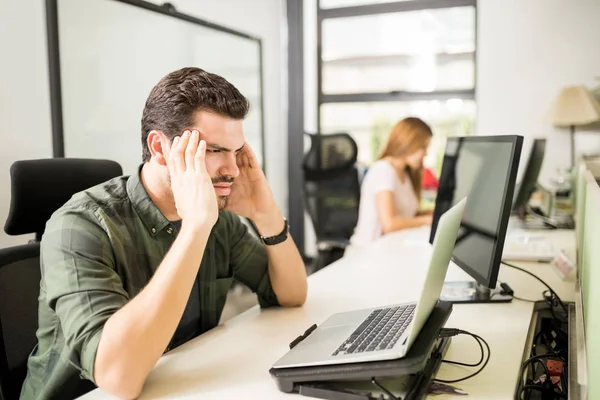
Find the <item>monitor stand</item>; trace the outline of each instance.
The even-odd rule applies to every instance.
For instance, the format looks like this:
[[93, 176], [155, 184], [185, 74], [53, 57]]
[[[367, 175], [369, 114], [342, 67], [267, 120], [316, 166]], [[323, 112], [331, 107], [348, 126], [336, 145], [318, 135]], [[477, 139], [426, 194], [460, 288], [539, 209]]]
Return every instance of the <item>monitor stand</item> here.
[[518, 220], [510, 227], [514, 228], [526, 230], [547, 230], [556, 229], [556, 227], [545, 222], [540, 220], [534, 219], [529, 219], [525, 220]]
[[535, 230], [546, 229], [574, 229], [574, 221], [571, 215], [559, 218], [550, 218], [544, 215], [542, 210], [534, 208], [528, 206], [517, 214], [518, 220], [514, 225], [515, 228]]
[[516, 228], [526, 230], [535, 230], [552, 229], [556, 229], [556, 226], [550, 223], [546, 222], [547, 218], [544, 217], [543, 213], [539, 210], [529, 209], [529, 207], [522, 207], [517, 210], [514, 213], [516, 216], [515, 220], [511, 222], [511, 228]]
[[494, 289], [490, 289], [476, 282], [470, 281], [463, 282], [445, 282], [441, 293], [440, 300], [455, 303], [504, 303], [512, 301], [513, 296], [503, 291], [501, 287]]

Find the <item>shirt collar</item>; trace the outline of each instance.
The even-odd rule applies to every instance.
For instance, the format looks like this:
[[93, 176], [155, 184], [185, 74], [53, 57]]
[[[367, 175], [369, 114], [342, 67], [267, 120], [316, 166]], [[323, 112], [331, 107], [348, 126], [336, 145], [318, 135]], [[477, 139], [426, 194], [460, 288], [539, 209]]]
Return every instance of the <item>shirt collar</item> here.
[[133, 206], [142, 221], [152, 236], [154, 236], [159, 232], [166, 228], [170, 223], [154, 203], [148, 194], [141, 180], [141, 176], [140, 176], [143, 164], [138, 168], [136, 173], [131, 175], [128, 179], [127, 184], [127, 192]]

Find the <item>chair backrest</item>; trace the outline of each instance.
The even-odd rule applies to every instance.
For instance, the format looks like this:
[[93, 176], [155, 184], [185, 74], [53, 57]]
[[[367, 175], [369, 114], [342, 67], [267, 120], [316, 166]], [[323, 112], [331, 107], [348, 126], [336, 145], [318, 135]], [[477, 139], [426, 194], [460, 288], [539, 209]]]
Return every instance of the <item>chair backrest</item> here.
[[0, 390], [3, 400], [19, 399], [20, 390], [27, 371], [27, 358], [36, 344], [36, 332], [38, 324], [38, 300], [40, 284], [40, 243], [32, 243], [0, 250], [0, 333], [2, 337], [0, 344]]
[[317, 241], [346, 241], [351, 237], [357, 222], [360, 197], [360, 188], [359, 173], [356, 163], [358, 149], [355, 141], [347, 133], [338, 133], [325, 135], [306, 134], [311, 138], [311, 147], [304, 157], [303, 163], [304, 175], [304, 200], [315, 230]]
[[2, 400], [11, 400], [19, 398], [21, 387], [26, 375], [28, 357], [37, 343], [36, 332], [38, 325], [38, 301], [41, 277], [40, 266], [40, 239], [50, 216], [76, 193], [117, 176], [122, 175], [122, 168], [115, 161], [57, 158], [53, 159], [18, 161], [11, 166], [11, 202], [9, 214], [5, 226], [5, 232], [11, 235], [36, 233], [36, 240], [24, 245], [0, 249], [0, 396]]
[[70, 199], [71, 195], [118, 176], [122, 175], [122, 168], [117, 162], [109, 160], [93, 159], [61, 158], [53, 158], [51, 159], [25, 160], [14, 162], [10, 169], [11, 181], [11, 201], [9, 214], [4, 229], [7, 234], [12, 235], [35, 233], [38, 241], [44, 232], [46, 222], [54, 212]]

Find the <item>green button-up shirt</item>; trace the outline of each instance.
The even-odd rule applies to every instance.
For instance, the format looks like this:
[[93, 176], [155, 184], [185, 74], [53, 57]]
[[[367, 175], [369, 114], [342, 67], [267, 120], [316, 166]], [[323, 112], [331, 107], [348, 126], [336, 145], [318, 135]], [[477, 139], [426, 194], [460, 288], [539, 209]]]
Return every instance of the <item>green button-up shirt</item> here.
[[[67, 399], [76, 397], [94, 388], [94, 362], [103, 327], [109, 318], [145, 287], [150, 280], [178, 234], [178, 224], [168, 221], [150, 199], [140, 179], [139, 173], [128, 177], [119, 177], [77, 194], [51, 217], [48, 222], [41, 244], [41, 263], [42, 277], [40, 285], [38, 343], [28, 361], [28, 374], [21, 393], [21, 399]], [[221, 212], [209, 238], [197, 277], [200, 312], [198, 333], [205, 332], [217, 325], [233, 279], [244, 284], [257, 293], [260, 305], [264, 307], [278, 304], [270, 283], [266, 250], [262, 244], [252, 236], [237, 216], [228, 212]]]

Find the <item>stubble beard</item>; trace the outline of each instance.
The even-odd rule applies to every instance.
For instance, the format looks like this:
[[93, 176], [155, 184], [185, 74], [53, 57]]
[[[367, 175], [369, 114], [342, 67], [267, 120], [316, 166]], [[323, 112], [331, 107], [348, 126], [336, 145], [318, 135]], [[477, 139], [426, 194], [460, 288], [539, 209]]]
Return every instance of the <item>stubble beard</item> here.
[[226, 196], [217, 196], [217, 200], [218, 208], [219, 211], [222, 211], [226, 209], [228, 204], [228, 197]]

